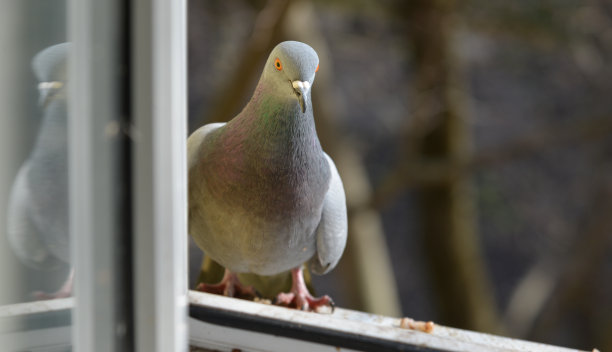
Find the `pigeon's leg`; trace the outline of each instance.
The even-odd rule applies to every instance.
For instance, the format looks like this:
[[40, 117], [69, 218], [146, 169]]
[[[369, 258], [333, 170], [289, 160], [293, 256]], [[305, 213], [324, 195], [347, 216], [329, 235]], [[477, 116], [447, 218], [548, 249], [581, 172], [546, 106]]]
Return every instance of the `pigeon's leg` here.
[[327, 295], [317, 298], [312, 296], [307, 289], [303, 276], [302, 266], [300, 266], [291, 270], [292, 276], [292, 287], [290, 292], [286, 293], [279, 293], [274, 302], [279, 305], [294, 307], [303, 310], [317, 311], [321, 307], [329, 307], [333, 313], [334, 307], [334, 301]]
[[256, 291], [252, 286], [246, 286], [241, 283], [238, 278], [237, 275], [226, 268], [223, 279], [218, 284], [209, 284], [201, 283], [197, 286], [196, 290], [204, 292], [218, 294], [232, 297], [248, 299], [252, 299], [259, 296]]
[[44, 300], [62, 298], [70, 297], [72, 294], [73, 285], [74, 277], [74, 268], [71, 268], [70, 272], [67, 278], [61, 288], [57, 291], [53, 293], [49, 293], [40, 291], [36, 291], [32, 293], [33, 297], [38, 300]]

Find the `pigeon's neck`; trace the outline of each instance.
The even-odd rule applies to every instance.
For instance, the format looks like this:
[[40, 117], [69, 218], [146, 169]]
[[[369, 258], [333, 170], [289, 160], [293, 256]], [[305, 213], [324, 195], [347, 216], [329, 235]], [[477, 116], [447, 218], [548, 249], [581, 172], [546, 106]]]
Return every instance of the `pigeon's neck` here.
[[60, 99], [54, 99], [44, 108], [44, 113], [38, 133], [35, 145], [31, 153], [31, 158], [59, 158], [66, 162], [68, 150], [67, 147], [68, 142], [67, 129], [67, 104], [66, 100]]
[[239, 136], [241, 144], [244, 149], [240, 152], [253, 156], [262, 157], [269, 159], [282, 159], [287, 162], [295, 161], [303, 163], [305, 158], [322, 157], [322, 150], [316, 132], [312, 111], [310, 107], [303, 113], [296, 98], [291, 96], [281, 97], [266, 93], [265, 88], [258, 86], [252, 99], [238, 117], [228, 124], [234, 135]]
[[228, 204], [258, 212], [262, 216], [281, 216], [289, 214], [302, 214], [306, 208], [310, 213], [319, 211], [329, 183], [330, 171], [316, 134], [312, 112], [309, 107], [303, 114], [297, 101], [290, 96], [283, 101], [278, 97], [259, 90], [242, 112], [223, 127], [213, 138], [208, 152], [203, 158], [207, 164], [206, 170], [211, 170], [205, 176], [211, 193]]

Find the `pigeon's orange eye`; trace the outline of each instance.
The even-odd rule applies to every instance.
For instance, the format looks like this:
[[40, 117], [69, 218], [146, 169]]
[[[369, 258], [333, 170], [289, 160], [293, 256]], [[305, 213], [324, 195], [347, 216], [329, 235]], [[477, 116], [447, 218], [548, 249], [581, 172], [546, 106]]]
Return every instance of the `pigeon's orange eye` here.
[[282, 64], [280, 60], [281, 59], [276, 58], [274, 64], [275, 68], [280, 71], [281, 69], [282, 71]]
[[319, 64], [318, 64], [315, 70], [316, 73], [319, 69]]

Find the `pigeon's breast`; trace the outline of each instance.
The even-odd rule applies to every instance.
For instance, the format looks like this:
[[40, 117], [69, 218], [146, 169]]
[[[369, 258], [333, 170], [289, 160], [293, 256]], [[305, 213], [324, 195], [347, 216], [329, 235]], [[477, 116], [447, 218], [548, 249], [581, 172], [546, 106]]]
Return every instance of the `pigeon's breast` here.
[[330, 181], [330, 169], [317, 138], [311, 113], [303, 115], [293, 115], [298, 111], [278, 109], [282, 106], [266, 99], [270, 108], [255, 112], [248, 107], [222, 129], [212, 132], [204, 146], [196, 169], [190, 171], [190, 232], [200, 247], [217, 262], [233, 271], [271, 275], [294, 268], [309, 260], [315, 252], [315, 232], [321, 218], [323, 203]]
[[218, 262], [236, 272], [252, 272], [263, 275], [270, 275], [296, 267], [311, 258], [315, 251], [315, 232], [320, 220], [323, 202], [329, 183], [329, 172], [321, 167], [328, 166], [315, 158], [308, 161], [300, 161], [300, 165], [292, 165], [289, 161], [277, 162], [261, 160], [256, 163], [241, 162], [241, 158], [233, 157], [231, 163], [225, 164], [208, 165], [207, 170], [217, 170], [205, 180], [206, 186], [204, 191], [201, 215], [206, 234], [200, 241], [196, 240], [209, 255]]

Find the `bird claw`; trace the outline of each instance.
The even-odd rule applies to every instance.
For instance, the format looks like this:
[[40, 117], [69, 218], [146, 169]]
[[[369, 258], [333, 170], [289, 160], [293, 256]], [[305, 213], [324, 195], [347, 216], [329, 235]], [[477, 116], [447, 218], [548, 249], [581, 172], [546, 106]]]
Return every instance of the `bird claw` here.
[[235, 285], [226, 283], [212, 284], [208, 284], [200, 283], [196, 288], [197, 291], [221, 295], [229, 297], [239, 298], [241, 299], [252, 300], [256, 298], [261, 298], [261, 294], [255, 290], [252, 286]]
[[327, 307], [331, 310], [330, 314], [333, 314], [335, 310], [335, 304], [333, 300], [328, 295], [324, 295], [324, 296], [318, 298], [314, 298], [313, 300], [309, 302], [309, 306], [313, 308], [313, 311], [315, 311], [319, 312], [321, 307], [322, 308]]
[[272, 303], [276, 305], [287, 306], [291, 305], [291, 303], [295, 298], [295, 294], [290, 292], [289, 293], [281, 292], [274, 299]]
[[331, 314], [333, 314], [335, 310], [335, 303], [331, 298], [330, 296], [329, 301], [329, 306], [331, 309]]
[[321, 312], [320, 308], [325, 307], [329, 307], [332, 314], [335, 309], [335, 305], [332, 299], [327, 295], [320, 297], [313, 297], [308, 290], [305, 284], [303, 277], [302, 266], [292, 269], [292, 287], [290, 291], [286, 293], [282, 292], [278, 294], [274, 300], [274, 304], [299, 309], [305, 311]]
[[332, 299], [327, 295], [320, 297], [313, 297], [309, 292], [300, 292], [296, 294], [295, 292], [290, 292], [286, 293], [279, 293], [274, 300], [273, 304], [292, 308], [299, 309], [303, 311], [308, 311], [319, 312], [321, 307], [329, 307], [332, 314], [335, 309], [335, 305]]
[[72, 296], [73, 286], [74, 268], [72, 268], [68, 277], [64, 283], [61, 288], [60, 288], [55, 292], [51, 293], [42, 291], [35, 291], [30, 294], [36, 300], [47, 300], [54, 299], [67, 298]]
[[50, 293], [42, 291], [35, 291], [31, 293], [31, 296], [36, 300], [49, 300], [54, 299], [67, 298], [72, 296], [72, 294], [73, 293], [61, 290], [54, 293]]
[[202, 292], [210, 293], [213, 294], [224, 295], [226, 290], [226, 283], [212, 284], [201, 283], [197, 285], [196, 290]]
[[257, 292], [253, 286], [248, 286], [241, 284], [237, 277], [233, 272], [225, 275], [221, 282], [217, 284], [212, 284], [200, 283], [196, 288], [197, 291], [205, 292], [209, 293], [250, 300], [257, 298], [261, 298], [261, 295]]

